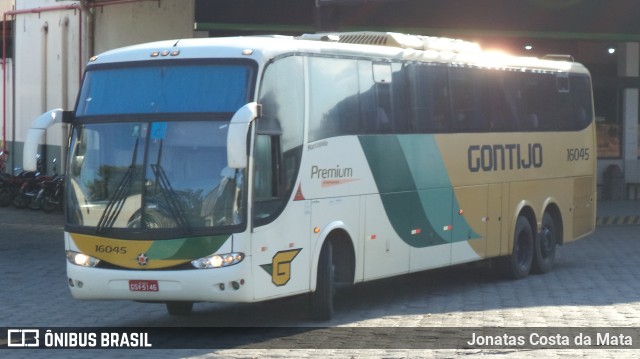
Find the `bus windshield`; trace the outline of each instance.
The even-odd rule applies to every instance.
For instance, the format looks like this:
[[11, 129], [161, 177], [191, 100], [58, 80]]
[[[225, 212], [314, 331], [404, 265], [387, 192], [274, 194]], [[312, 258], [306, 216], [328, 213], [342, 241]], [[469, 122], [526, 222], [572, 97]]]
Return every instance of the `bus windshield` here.
[[177, 230], [188, 234], [236, 226], [243, 224], [243, 172], [227, 168], [226, 136], [231, 115], [249, 100], [254, 78], [253, 66], [226, 64], [159, 65], [98, 69], [87, 71], [80, 95], [71, 139], [67, 199], [67, 225], [94, 228], [97, 233], [125, 228], [138, 231]]
[[163, 229], [174, 228], [186, 232], [198, 229], [239, 225], [242, 221], [242, 183], [243, 173], [226, 167], [226, 137], [228, 122], [220, 121], [169, 121], [165, 122], [135, 122], [100, 124], [85, 124], [76, 126], [73, 131], [70, 163], [67, 217], [70, 225], [95, 227], [98, 233], [112, 228]]

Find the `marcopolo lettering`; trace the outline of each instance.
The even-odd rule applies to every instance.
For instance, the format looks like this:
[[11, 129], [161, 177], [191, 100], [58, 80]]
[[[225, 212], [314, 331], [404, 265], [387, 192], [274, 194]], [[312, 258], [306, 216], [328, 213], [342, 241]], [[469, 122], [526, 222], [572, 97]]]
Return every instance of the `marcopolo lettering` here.
[[542, 167], [543, 161], [543, 149], [540, 143], [531, 143], [526, 145], [516, 144], [473, 145], [469, 146], [468, 151], [468, 169], [472, 172], [481, 172], [511, 170], [517, 170]]

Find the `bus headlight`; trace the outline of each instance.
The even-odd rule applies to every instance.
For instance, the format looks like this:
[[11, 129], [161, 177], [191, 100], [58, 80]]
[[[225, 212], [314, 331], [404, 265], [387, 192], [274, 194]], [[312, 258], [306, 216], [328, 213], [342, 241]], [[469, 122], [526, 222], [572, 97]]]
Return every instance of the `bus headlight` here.
[[72, 264], [80, 266], [89, 267], [93, 267], [97, 266], [100, 261], [99, 259], [78, 252], [72, 251], [66, 251], [67, 260]]
[[218, 268], [223, 267], [234, 265], [239, 263], [245, 258], [244, 253], [235, 252], [233, 253], [221, 254], [217, 254], [195, 260], [194, 259], [191, 263], [195, 268], [202, 269]]

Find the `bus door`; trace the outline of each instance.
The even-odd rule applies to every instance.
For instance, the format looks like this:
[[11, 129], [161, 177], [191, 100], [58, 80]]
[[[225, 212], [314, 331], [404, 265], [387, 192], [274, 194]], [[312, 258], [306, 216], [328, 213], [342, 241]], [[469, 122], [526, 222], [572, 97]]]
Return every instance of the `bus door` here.
[[255, 299], [273, 298], [308, 291], [309, 285], [308, 269], [311, 252], [309, 244], [311, 236], [310, 225], [310, 202], [306, 200], [298, 200], [293, 191], [293, 185], [300, 159], [300, 146], [287, 148], [280, 129], [272, 131], [265, 130], [270, 120], [267, 116], [260, 119], [254, 142], [253, 204], [251, 212], [253, 224], [251, 246]]
[[[253, 217], [253, 229], [251, 246], [255, 299], [273, 298], [307, 291], [309, 287], [309, 277], [308, 273], [310, 254], [309, 242], [311, 237], [310, 224], [310, 202], [306, 200], [291, 200], [290, 180], [286, 180], [287, 175], [282, 172], [286, 165], [288, 155], [280, 150], [280, 136], [257, 133], [255, 143], [254, 154], [255, 160], [253, 182], [253, 207], [251, 213]], [[293, 159], [288, 162], [298, 161]]]

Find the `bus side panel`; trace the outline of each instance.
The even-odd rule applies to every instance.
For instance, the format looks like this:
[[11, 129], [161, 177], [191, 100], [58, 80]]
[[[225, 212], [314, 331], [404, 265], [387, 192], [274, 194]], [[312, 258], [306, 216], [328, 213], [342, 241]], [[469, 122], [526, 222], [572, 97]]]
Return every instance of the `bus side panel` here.
[[280, 297], [309, 291], [309, 266], [312, 249], [310, 245], [311, 232], [310, 221], [310, 201], [291, 201], [280, 216], [271, 223], [253, 229], [251, 243], [253, 283], [256, 300], [261, 300]]
[[399, 238], [391, 223], [388, 218], [380, 195], [368, 195], [363, 197], [366, 203], [365, 225], [364, 242], [364, 279], [368, 280], [390, 276], [409, 272], [409, 246]]
[[446, 266], [451, 264], [452, 213], [453, 209], [453, 193], [451, 188], [438, 188], [440, 189], [424, 190], [418, 192], [422, 203], [427, 220], [426, 223], [418, 221], [415, 230], [420, 231], [417, 235], [421, 234], [425, 236], [420, 244], [412, 246], [410, 256], [410, 269], [412, 272], [422, 270]]
[[[311, 201], [311, 223], [314, 233], [309, 249], [312, 253], [310, 267], [310, 277], [311, 289], [314, 290], [317, 277], [317, 266], [319, 259], [322, 246], [326, 240], [330, 238], [339, 231], [346, 233], [347, 237], [341, 236], [333, 237], [334, 240], [342, 240], [349, 241], [354, 251], [354, 259], [356, 267], [354, 277], [354, 281], [358, 281], [362, 277], [361, 270], [357, 267], [360, 249], [358, 241], [361, 229], [361, 217], [360, 213], [361, 205], [361, 201], [365, 201], [359, 196], [315, 199]], [[319, 231], [316, 233], [316, 227]]]
[[502, 209], [503, 197], [503, 189], [505, 186], [501, 184], [490, 184], [488, 187], [487, 233], [486, 258], [495, 257], [501, 255], [501, 243], [503, 239], [502, 233], [503, 223], [502, 217], [503, 217]]
[[486, 256], [487, 242], [486, 235], [488, 215], [487, 210], [488, 185], [472, 186], [460, 187], [455, 189], [455, 194], [460, 207], [453, 212], [453, 241], [452, 256], [451, 260], [452, 264], [467, 262], [481, 259]]
[[574, 207], [573, 238], [566, 238], [566, 241], [570, 241], [591, 233], [595, 228], [595, 194], [593, 193], [594, 183], [594, 177], [590, 176], [584, 177], [576, 178], [574, 182]]
[[512, 251], [513, 232], [516, 220], [523, 203], [524, 202], [531, 206], [535, 214], [537, 226], [533, 231], [538, 231], [544, 211], [548, 205], [554, 204], [558, 207], [562, 218], [562, 226], [564, 229], [564, 234], [563, 238], [565, 243], [570, 239], [574, 238], [573, 229], [573, 217], [574, 207], [573, 196], [574, 190], [573, 186], [574, 178], [561, 178], [557, 179], [553, 179], [530, 181], [516, 182], [510, 183], [510, 203], [508, 207], [514, 211], [509, 218], [510, 228], [508, 240], [509, 244], [509, 251]]

